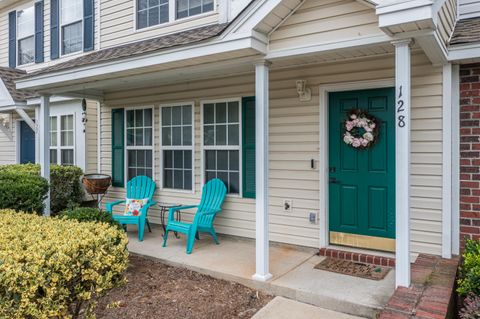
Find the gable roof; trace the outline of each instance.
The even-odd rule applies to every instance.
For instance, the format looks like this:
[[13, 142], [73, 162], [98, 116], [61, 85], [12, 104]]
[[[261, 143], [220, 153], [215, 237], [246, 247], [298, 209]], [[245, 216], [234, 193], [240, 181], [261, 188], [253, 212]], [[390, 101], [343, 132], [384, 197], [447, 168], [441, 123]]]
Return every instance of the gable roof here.
[[477, 18], [464, 19], [457, 21], [456, 25], [449, 43], [451, 45], [462, 45], [475, 43], [480, 41], [480, 17], [475, 17]]
[[120, 59], [154, 52], [169, 48], [195, 43], [209, 39], [218, 35], [228, 26], [228, 23], [205, 26], [158, 37], [99, 50], [65, 62], [56, 64], [24, 75], [25, 78], [56, 71], [60, 71], [88, 65]]
[[27, 99], [32, 98], [38, 96], [34, 92], [26, 90], [22, 90], [16, 89], [15, 80], [26, 75], [26, 72], [22, 70], [3, 67], [0, 67], [0, 80], [2, 81], [11, 97], [15, 102], [26, 102]]

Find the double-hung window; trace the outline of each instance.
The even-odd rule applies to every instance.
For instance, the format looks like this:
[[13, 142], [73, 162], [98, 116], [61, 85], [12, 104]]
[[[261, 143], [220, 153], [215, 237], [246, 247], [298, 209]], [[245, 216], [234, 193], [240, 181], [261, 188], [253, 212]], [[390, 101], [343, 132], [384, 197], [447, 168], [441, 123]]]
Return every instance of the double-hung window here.
[[22, 65], [34, 62], [35, 58], [35, 29], [34, 25], [35, 21], [34, 13], [35, 13], [33, 6], [22, 10], [17, 11], [17, 39], [18, 43], [17, 56], [17, 65]]
[[205, 181], [208, 181], [214, 178], [220, 178], [226, 185], [229, 194], [240, 194], [241, 185], [240, 172], [240, 157], [241, 143], [240, 100], [225, 100], [227, 101], [207, 102], [203, 103], [203, 137], [204, 159]]
[[83, 0], [60, 0], [60, 11], [61, 33], [61, 53], [64, 55], [83, 50]]
[[189, 190], [193, 190], [193, 143], [194, 139], [193, 124], [193, 104], [180, 104], [182, 105], [167, 106], [161, 107], [161, 126], [162, 144], [162, 183], [163, 187], [172, 189]]
[[69, 115], [51, 116], [50, 119], [50, 161], [52, 164], [69, 165], [75, 165], [75, 160], [74, 119], [73, 113]]
[[148, 108], [140, 109], [126, 109], [126, 157], [127, 181], [134, 177], [144, 175], [153, 178], [153, 108]]

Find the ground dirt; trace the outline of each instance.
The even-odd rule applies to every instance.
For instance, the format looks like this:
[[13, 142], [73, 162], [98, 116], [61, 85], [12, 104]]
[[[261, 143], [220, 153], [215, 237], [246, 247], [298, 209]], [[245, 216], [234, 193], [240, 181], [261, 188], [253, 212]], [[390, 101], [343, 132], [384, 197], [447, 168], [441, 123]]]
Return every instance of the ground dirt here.
[[124, 286], [113, 290], [100, 300], [96, 312], [97, 318], [118, 319], [140, 318], [145, 319], [161, 318], [206, 319], [250, 318], [273, 298], [273, 297], [246, 287], [239, 284], [217, 279], [186, 269], [168, 266], [160, 262], [138, 256], [131, 255], [127, 276], [128, 283]]

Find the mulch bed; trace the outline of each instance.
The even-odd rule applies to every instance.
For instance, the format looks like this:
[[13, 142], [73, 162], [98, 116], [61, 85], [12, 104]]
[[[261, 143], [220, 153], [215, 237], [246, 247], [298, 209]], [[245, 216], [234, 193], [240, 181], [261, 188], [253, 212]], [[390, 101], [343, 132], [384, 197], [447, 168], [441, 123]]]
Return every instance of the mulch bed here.
[[375, 265], [356, 262], [340, 259], [327, 257], [321, 262], [314, 267], [316, 269], [325, 270], [337, 273], [353, 276], [369, 279], [376, 280], [380, 280], [384, 278], [388, 273], [390, 269], [389, 267]]
[[160, 262], [137, 256], [131, 255], [127, 275], [128, 283], [124, 286], [113, 290], [99, 301], [96, 312], [97, 318], [140, 318], [144, 319], [157, 318], [187, 318], [204, 319], [250, 318], [259, 310], [269, 302], [273, 297], [246, 287], [239, 284], [217, 279], [182, 268], [168, 266]]

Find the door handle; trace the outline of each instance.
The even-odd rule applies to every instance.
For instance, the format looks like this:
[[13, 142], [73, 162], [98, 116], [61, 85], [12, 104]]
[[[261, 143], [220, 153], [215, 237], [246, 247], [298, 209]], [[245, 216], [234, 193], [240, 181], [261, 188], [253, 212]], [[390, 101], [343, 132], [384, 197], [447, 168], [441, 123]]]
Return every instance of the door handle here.
[[335, 177], [330, 177], [329, 179], [329, 183], [336, 184], [340, 183], [339, 182]]

